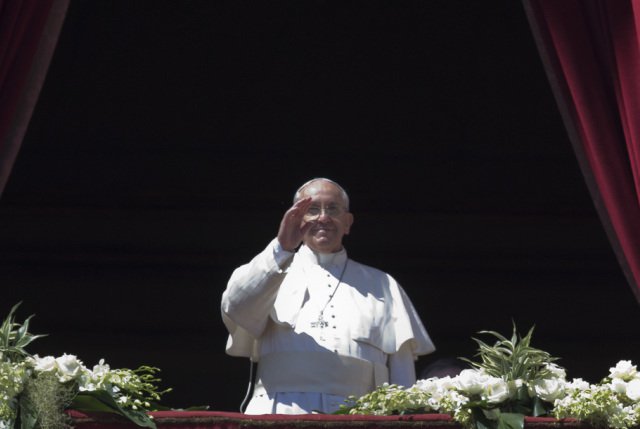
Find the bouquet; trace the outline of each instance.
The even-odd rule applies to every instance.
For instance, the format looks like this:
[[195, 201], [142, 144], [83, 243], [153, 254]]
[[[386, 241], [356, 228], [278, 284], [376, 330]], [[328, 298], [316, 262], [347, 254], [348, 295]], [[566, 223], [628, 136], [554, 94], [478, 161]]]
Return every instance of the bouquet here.
[[69, 408], [86, 411], [96, 411], [116, 413], [129, 419], [138, 425], [155, 429], [155, 424], [147, 412], [152, 411], [163, 394], [171, 390], [160, 391], [156, 385], [161, 380], [155, 376], [159, 370], [154, 367], [142, 366], [137, 369], [113, 369], [102, 359], [90, 369], [74, 355], [64, 354], [60, 357], [31, 355], [25, 350], [26, 346], [43, 335], [34, 335], [28, 332], [31, 315], [22, 324], [15, 321], [14, 314], [19, 304], [12, 308], [0, 327], [0, 429], [13, 429], [19, 427], [23, 429], [58, 429], [68, 426], [68, 417], [64, 411]]
[[524, 429], [524, 416], [552, 416], [556, 418], [576, 418], [597, 427], [627, 429], [640, 424], [640, 373], [630, 361], [620, 361], [599, 384], [590, 384], [581, 379], [566, 380], [566, 370], [555, 363], [557, 359], [546, 352], [530, 346], [533, 328], [523, 337], [518, 335], [515, 325], [510, 339], [492, 331], [481, 331], [497, 339], [492, 346], [477, 338], [479, 362], [464, 359], [472, 368], [462, 370], [456, 377], [431, 378], [417, 381], [414, 385], [407, 388], [401, 386], [385, 384], [374, 391], [359, 398], [351, 397], [338, 413], [384, 415], [419, 413], [441, 413], [451, 415], [454, 420], [467, 427], [478, 429]]

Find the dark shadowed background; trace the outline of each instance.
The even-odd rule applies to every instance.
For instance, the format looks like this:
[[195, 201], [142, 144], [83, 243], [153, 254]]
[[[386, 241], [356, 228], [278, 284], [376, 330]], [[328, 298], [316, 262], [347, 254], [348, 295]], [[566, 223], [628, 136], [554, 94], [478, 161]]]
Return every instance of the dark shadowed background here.
[[20, 299], [19, 319], [34, 313], [32, 332], [49, 334], [30, 349], [39, 355], [73, 353], [90, 366], [103, 356], [112, 367], [159, 366], [164, 384], [175, 389], [164, 401], [174, 407], [207, 404], [217, 410], [236, 410], [247, 386], [248, 362], [224, 355], [226, 332], [219, 316], [219, 298], [234, 267], [249, 260], [271, 240], [297, 186], [313, 176], [327, 176], [341, 183], [349, 191], [356, 222], [346, 242], [350, 257], [389, 272], [406, 288], [439, 350], [417, 362], [419, 370], [438, 357], [472, 356], [476, 349], [471, 337], [484, 328], [510, 334], [513, 320], [524, 334], [535, 323], [534, 344], [559, 357], [569, 376], [598, 381], [620, 358], [640, 362], [640, 309], [620, 269], [593, 206], [557, 110], [521, 4], [512, 0], [475, 2], [457, 0], [337, 2], [316, 0], [301, 2], [125, 0], [112, 1], [72, 0], [57, 50], [25, 140], [0, 203], [0, 279], [3, 315]]

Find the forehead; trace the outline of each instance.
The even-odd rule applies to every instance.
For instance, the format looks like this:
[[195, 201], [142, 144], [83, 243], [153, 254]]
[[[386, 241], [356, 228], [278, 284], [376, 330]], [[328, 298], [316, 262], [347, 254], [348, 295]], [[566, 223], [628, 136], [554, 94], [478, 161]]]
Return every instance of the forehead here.
[[301, 197], [311, 197], [313, 201], [333, 202], [345, 204], [345, 202], [339, 188], [329, 182], [321, 181], [316, 181], [304, 187], [300, 194]]

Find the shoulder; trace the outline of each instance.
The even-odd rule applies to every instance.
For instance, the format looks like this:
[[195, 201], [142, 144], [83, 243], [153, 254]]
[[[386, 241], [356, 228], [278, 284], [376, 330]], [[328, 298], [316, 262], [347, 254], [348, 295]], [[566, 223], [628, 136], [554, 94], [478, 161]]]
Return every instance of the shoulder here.
[[354, 275], [363, 280], [369, 285], [375, 284], [387, 288], [391, 287], [395, 288], [399, 286], [394, 278], [389, 274], [379, 269], [356, 261], [352, 259], [348, 260], [350, 274]]

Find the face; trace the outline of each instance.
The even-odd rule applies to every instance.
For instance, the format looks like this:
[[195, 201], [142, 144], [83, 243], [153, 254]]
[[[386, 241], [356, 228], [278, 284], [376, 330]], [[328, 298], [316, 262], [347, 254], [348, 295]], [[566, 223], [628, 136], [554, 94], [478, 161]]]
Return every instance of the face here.
[[312, 224], [303, 237], [304, 244], [314, 251], [322, 253], [332, 253], [342, 250], [342, 238], [349, 233], [353, 220], [353, 215], [347, 211], [346, 203], [339, 188], [329, 182], [319, 180], [311, 183], [302, 190], [300, 198], [311, 197], [312, 203], [304, 221]]

